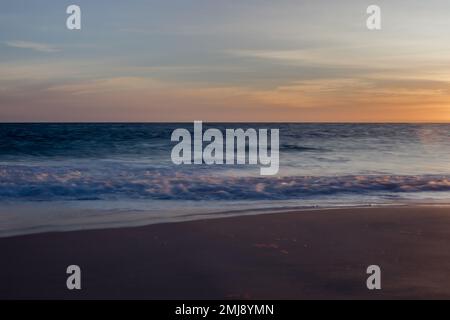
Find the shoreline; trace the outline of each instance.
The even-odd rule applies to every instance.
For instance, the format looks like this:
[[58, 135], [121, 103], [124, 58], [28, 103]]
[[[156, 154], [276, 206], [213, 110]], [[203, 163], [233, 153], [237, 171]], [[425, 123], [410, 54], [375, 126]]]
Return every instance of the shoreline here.
[[[247, 299], [415, 299], [450, 298], [450, 251], [446, 248], [450, 242], [450, 207], [388, 207], [386, 208], [336, 209], [255, 215], [151, 225], [140, 227], [32, 234], [0, 239], [0, 250], [3, 262], [0, 268], [0, 299]], [[70, 291], [66, 289], [66, 267], [75, 264], [80, 265], [82, 272], [82, 291]], [[366, 287], [366, 267], [375, 264], [380, 265], [382, 272], [382, 291], [369, 291]]]
[[[450, 203], [438, 201], [425, 202], [405, 201], [400, 203], [381, 203], [365, 204], [318, 206], [313, 205], [282, 207], [273, 206], [269, 207], [238, 209], [218, 211], [193, 212], [183, 215], [160, 218], [152, 216], [157, 212], [164, 215], [161, 209], [154, 212], [148, 210], [108, 209], [102, 209], [86, 207], [74, 207], [59, 203], [50, 205], [46, 202], [19, 204], [7, 203], [0, 206], [0, 212], [7, 213], [13, 212], [20, 215], [26, 216], [32, 211], [33, 215], [52, 212], [52, 214], [64, 212], [68, 217], [48, 223], [46, 226], [38, 225], [13, 229], [16, 225], [7, 226], [8, 218], [1, 222], [6, 226], [5, 230], [0, 229], [0, 239], [32, 235], [52, 233], [61, 233], [94, 230], [101, 230], [131, 228], [137, 228], [149, 226], [213, 220], [263, 215], [341, 210], [396, 208], [418, 208], [422, 207], [439, 208], [450, 208]], [[63, 225], [59, 222], [69, 220], [74, 216], [80, 216], [86, 213], [93, 215], [86, 220], [74, 221], [70, 224]], [[91, 218], [97, 219], [96, 215], [102, 216], [112, 214], [119, 216], [114, 219], [98, 219], [98, 221], [90, 221]], [[16, 219], [15, 224], [21, 225], [25, 222]]]

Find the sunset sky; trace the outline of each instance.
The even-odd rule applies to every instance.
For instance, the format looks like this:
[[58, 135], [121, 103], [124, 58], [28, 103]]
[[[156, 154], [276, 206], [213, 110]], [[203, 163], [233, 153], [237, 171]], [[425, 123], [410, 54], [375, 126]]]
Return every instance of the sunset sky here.
[[[231, 0], [222, 1], [200, 0], [116, 1], [2, 0], [0, 6], [0, 121], [194, 121], [255, 121], [418, 122], [450, 122], [450, 2], [446, 0], [373, 1]], [[71, 4], [80, 5], [82, 12], [82, 31], [71, 31], [66, 28], [66, 7]], [[373, 3], [382, 8], [382, 31], [369, 31], [366, 27], [366, 8]]]

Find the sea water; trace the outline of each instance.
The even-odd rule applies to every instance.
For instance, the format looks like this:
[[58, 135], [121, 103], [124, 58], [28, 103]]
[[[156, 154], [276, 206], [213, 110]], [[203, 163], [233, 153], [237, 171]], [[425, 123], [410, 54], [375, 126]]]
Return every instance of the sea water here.
[[102, 124], [0, 124], [0, 236], [35, 232], [146, 224], [278, 211], [295, 208], [323, 208], [406, 204], [411, 203], [444, 204], [450, 203], [450, 124], [282, 124], [266, 123], [250, 124], [204, 123], [204, 128], [212, 127], [224, 130], [241, 128], [280, 129], [280, 169], [276, 176], [261, 176], [257, 165], [175, 165], [171, 160], [171, 151], [174, 145], [170, 138], [173, 131], [179, 128], [193, 129], [193, 123], [159, 124]]

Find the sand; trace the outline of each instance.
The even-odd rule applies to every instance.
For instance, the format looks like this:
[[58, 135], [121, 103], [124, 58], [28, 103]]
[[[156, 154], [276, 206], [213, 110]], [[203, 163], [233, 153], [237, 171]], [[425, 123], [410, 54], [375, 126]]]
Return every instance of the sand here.
[[[390, 208], [341, 209], [282, 213], [155, 225], [132, 228], [93, 230], [28, 235], [0, 239], [0, 299], [87, 299], [342, 299], [425, 299], [450, 298], [450, 207], [402, 207]], [[66, 289], [66, 267], [73, 264], [80, 265], [82, 272], [82, 291], [70, 291]], [[380, 265], [382, 272], [382, 290], [371, 291], [366, 288], [366, 268], [373, 264]]]

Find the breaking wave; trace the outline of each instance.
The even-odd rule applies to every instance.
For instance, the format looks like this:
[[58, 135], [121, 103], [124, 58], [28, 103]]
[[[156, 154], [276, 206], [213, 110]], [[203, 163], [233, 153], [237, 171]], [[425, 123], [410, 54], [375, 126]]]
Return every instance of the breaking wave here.
[[127, 199], [188, 200], [285, 200], [315, 197], [323, 195], [388, 193], [390, 194], [435, 191], [450, 191], [450, 176], [446, 175], [365, 175], [264, 177], [252, 176], [242, 177], [205, 174], [195, 172], [191, 173], [167, 169], [122, 168], [115, 166], [105, 166], [101, 168], [82, 167], [76, 168], [69, 166], [50, 167], [12, 165], [0, 167], [0, 200], [10, 199], [51, 201], [56, 200], [92, 200]]

